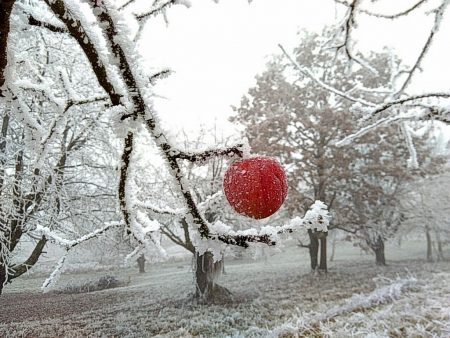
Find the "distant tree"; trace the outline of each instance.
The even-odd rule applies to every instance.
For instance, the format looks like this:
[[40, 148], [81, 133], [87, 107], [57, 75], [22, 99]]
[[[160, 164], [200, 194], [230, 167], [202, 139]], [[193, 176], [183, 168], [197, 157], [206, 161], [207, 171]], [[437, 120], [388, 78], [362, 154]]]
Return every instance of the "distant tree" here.
[[410, 186], [404, 197], [404, 208], [406, 217], [406, 221], [402, 230], [408, 232], [419, 231], [424, 233], [426, 241], [426, 259], [430, 262], [436, 260], [440, 261], [446, 259], [444, 252], [444, 247], [450, 243], [450, 197], [448, 193], [449, 189], [449, 176], [447, 171], [440, 175], [426, 176], [418, 181], [412, 186]]
[[[292, 68], [290, 63], [277, 56], [267, 66], [267, 70], [257, 77], [257, 84], [243, 97], [240, 107], [235, 108], [236, 114], [232, 121], [240, 123], [246, 127], [244, 133], [255, 151], [279, 156], [289, 169], [290, 195], [287, 202], [290, 211], [294, 214], [303, 211], [313, 200], [320, 200], [326, 203], [335, 214], [339, 214], [346, 202], [342, 196], [352, 194], [350, 182], [357, 180], [364, 187], [363, 178], [357, 166], [363, 166], [367, 171], [374, 163], [365, 163], [361, 158], [375, 155], [375, 149], [365, 140], [358, 141], [358, 146], [338, 147], [334, 143], [357, 129], [351, 102], [327, 90], [304, 73], [302, 69]], [[299, 47], [295, 49], [296, 64], [311, 70], [316, 74], [320, 74], [318, 81], [326, 81], [342, 92], [353, 92], [354, 97], [361, 101], [380, 95], [380, 91], [389, 85], [390, 68], [382, 65], [398, 66], [398, 62], [392, 55], [373, 55], [373, 60], [380, 68], [376, 76], [358, 65], [350, 70], [344, 58], [335, 58], [334, 53], [321, 49], [326, 38], [315, 34], [304, 34]], [[312, 269], [327, 270], [326, 257], [326, 233], [317, 233], [308, 229], [310, 243], [304, 246], [309, 247]], [[405, 154], [395, 160], [406, 169]], [[396, 137], [396, 131], [391, 131], [388, 137]], [[377, 168], [382, 167], [377, 156]], [[386, 176], [386, 170], [379, 173]], [[320, 248], [320, 263], [318, 258]], [[383, 151], [376, 150], [379, 154]], [[384, 136], [388, 136], [384, 130]]]

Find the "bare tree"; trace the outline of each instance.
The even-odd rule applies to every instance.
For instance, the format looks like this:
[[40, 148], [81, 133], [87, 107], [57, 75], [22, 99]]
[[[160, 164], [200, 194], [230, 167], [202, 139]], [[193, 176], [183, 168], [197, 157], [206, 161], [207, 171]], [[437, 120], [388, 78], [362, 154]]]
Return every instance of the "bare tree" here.
[[450, 223], [448, 201], [449, 203], [448, 188], [448, 172], [444, 174], [424, 177], [408, 190], [403, 201], [405, 213], [407, 219], [402, 230], [410, 232], [419, 231], [425, 235], [426, 243], [426, 257], [427, 261], [431, 262], [435, 260], [445, 260], [444, 250], [444, 246], [449, 243]]
[[[66, 55], [53, 51], [66, 44], [65, 38], [54, 39], [33, 29], [29, 30], [20, 28], [12, 33], [17, 44], [22, 44], [26, 49], [26, 55], [9, 55], [9, 77], [5, 83], [4, 96], [0, 103], [2, 123], [0, 143], [1, 152], [0, 161], [0, 292], [5, 284], [22, 275], [37, 262], [47, 242], [53, 240], [37, 229], [40, 227], [56, 229], [74, 237], [82, 229], [75, 230], [70, 226], [75, 219], [78, 226], [99, 224], [96, 219], [115, 209], [115, 204], [108, 209], [104, 202], [109, 199], [114, 201], [115, 193], [102, 184], [95, 175], [107, 165], [98, 161], [104, 149], [99, 142], [106, 142], [99, 137], [88, 137], [92, 129], [102, 124], [101, 117], [105, 102], [104, 95], [94, 95], [84, 87], [90, 84], [80, 80], [80, 74], [73, 71], [79, 66], [76, 61], [77, 55]], [[14, 259], [26, 241], [34, 243], [28, 258], [20, 263]], [[75, 87], [81, 90], [79, 95], [74, 94]]]

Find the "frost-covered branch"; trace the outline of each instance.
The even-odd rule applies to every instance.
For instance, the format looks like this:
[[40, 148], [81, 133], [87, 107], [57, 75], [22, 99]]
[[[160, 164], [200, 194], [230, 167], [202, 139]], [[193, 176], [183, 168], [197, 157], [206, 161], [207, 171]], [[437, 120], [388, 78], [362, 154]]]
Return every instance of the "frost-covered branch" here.
[[348, 93], [343, 92], [338, 89], [331, 86], [327, 84], [318, 78], [312, 71], [307, 68], [300, 65], [295, 60], [284, 48], [280, 43], [278, 46], [282, 51], [284, 55], [288, 58], [292, 65], [304, 75], [308, 76], [310, 78], [320, 86], [326, 90], [346, 99], [353, 102], [358, 103], [366, 107], [377, 107], [376, 103], [375, 103], [349, 95]]
[[168, 20], [166, 14], [167, 9], [174, 5], [183, 5], [189, 8], [191, 5], [189, 0], [167, 0], [163, 1], [159, 0], [155, 0], [151, 9], [145, 12], [140, 14], [136, 14], [135, 17], [138, 22], [139, 26], [138, 30], [133, 40], [138, 41], [142, 33], [144, 26], [148, 19], [161, 14], [163, 15], [167, 24]]
[[405, 122], [401, 122], [401, 128], [403, 135], [404, 135], [407, 147], [410, 154], [410, 157], [408, 161], [408, 166], [413, 169], [418, 169], [419, 165], [418, 164], [417, 156], [417, 152], [413, 142], [411, 133], [409, 128]]
[[230, 156], [231, 157], [242, 157], [247, 150], [245, 144], [239, 144], [235, 146], [222, 149], [212, 149], [201, 152], [196, 153], [192, 152], [176, 152], [172, 155], [176, 158], [179, 159], [187, 160], [191, 162], [204, 162], [211, 158], [216, 157]]
[[367, 10], [361, 9], [357, 11], [371, 16], [373, 16], [378, 18], [389, 19], [396, 19], [409, 14], [420, 7], [424, 4], [428, 2], [430, 0], [420, 0], [412, 6], [400, 12], [393, 14], [388, 15], [390, 14], [375, 13]]
[[180, 217], [184, 216], [186, 214], [186, 210], [183, 208], [179, 209], [165, 208], [161, 208], [153, 205], [149, 203], [135, 202], [134, 207], [142, 208], [157, 214], [164, 215], [168, 215]]
[[416, 114], [404, 114], [390, 117], [386, 117], [379, 120], [371, 124], [360, 129], [356, 132], [347, 136], [341, 140], [334, 143], [337, 147], [345, 146], [349, 145], [352, 141], [361, 137], [372, 131], [377, 128], [383, 125], [389, 124], [394, 122], [411, 120], [413, 119], [417, 119], [420, 117]]
[[150, 76], [149, 80], [151, 84], [155, 84], [158, 80], [167, 78], [169, 76], [172, 74], [172, 70], [168, 69], [164, 69], [156, 73], [151, 76]]
[[166, 0], [164, 1], [155, 1], [155, 2], [151, 9], [143, 13], [136, 15], [136, 18], [138, 21], [145, 20], [151, 17], [159, 14], [164, 13], [164, 11], [174, 5], [183, 5], [189, 8], [190, 6], [190, 2], [185, 0]]
[[39, 234], [46, 237], [49, 241], [59, 246], [69, 250], [93, 238], [95, 238], [109, 230], [114, 227], [117, 227], [123, 225], [123, 222], [108, 222], [105, 226], [94, 231], [88, 234], [82, 236], [77, 239], [72, 240], [66, 239], [62, 237], [50, 229], [46, 227], [39, 225], [36, 226], [35, 230], [33, 230], [34, 233]]
[[357, 63], [364, 68], [368, 69], [375, 74], [377, 74], [377, 71], [362, 59], [357, 57], [353, 52], [353, 48], [351, 36], [353, 31], [356, 27], [355, 15], [359, 10], [360, 0], [353, 0], [349, 3], [340, 1], [335, 2], [342, 4], [347, 7], [347, 11], [341, 23], [339, 24], [337, 29], [339, 33], [335, 36], [333, 40], [337, 40], [339, 35], [344, 35], [341, 38], [341, 42], [339, 42], [330, 48], [337, 50], [335, 51], [343, 50], [348, 60], [353, 61]]
[[8, 42], [8, 37], [10, 30], [10, 18], [11, 12], [15, 2], [15, 0], [2, 0], [0, 3], [0, 97], [5, 97], [5, 87], [6, 73], [5, 73], [8, 62], [8, 50], [7, 46]]
[[400, 99], [393, 100], [386, 102], [381, 105], [380, 105], [375, 109], [369, 112], [368, 116], [373, 116], [385, 111], [392, 107], [402, 105], [409, 102], [428, 98], [450, 98], [450, 93], [441, 92], [437, 92], [435, 93], [427, 93], [415, 95], [411, 95]]
[[227, 244], [240, 246], [245, 248], [249, 247], [249, 243], [260, 243], [272, 246], [277, 244], [280, 235], [294, 232], [303, 229], [311, 229], [315, 232], [327, 232], [331, 217], [325, 204], [320, 201], [315, 201], [303, 218], [299, 217], [294, 218], [287, 224], [280, 226], [264, 226], [259, 231], [256, 229], [251, 229], [235, 231], [229, 226], [220, 221], [210, 225], [210, 234], [207, 240], [198, 238], [193, 243], [200, 255], [207, 251], [211, 251], [216, 260], [220, 260], [223, 248], [219, 243], [221, 242]]
[[87, 34], [88, 30], [84, 29], [79, 18], [75, 19], [66, 6], [64, 0], [44, 0], [45, 2], [57, 17], [57, 18], [61, 20], [71, 36], [76, 40], [88, 59], [91, 66], [101, 87], [103, 88], [109, 97], [113, 106], [121, 105], [121, 89], [111, 80], [112, 76], [109, 75], [106, 64], [101, 56], [102, 54], [97, 51], [98, 43], [95, 37]]
[[68, 31], [65, 27], [61, 26], [57, 26], [49, 23], [38, 20], [33, 16], [29, 14], [28, 19], [28, 24], [31, 26], [41, 27], [55, 33], [68, 33]]
[[118, 6], [118, 10], [122, 10], [129, 6], [130, 5], [136, 1], [134, 0], [127, 0], [126, 2], [119, 7]]
[[127, 202], [127, 179], [130, 165], [130, 161], [131, 155], [133, 151], [133, 140], [134, 136], [132, 132], [128, 132], [124, 140], [123, 150], [121, 159], [120, 174], [118, 191], [119, 201], [124, 220], [128, 234], [130, 234], [131, 230], [130, 215], [129, 210], [129, 206]]
[[41, 287], [41, 290], [45, 293], [49, 292], [54, 285], [56, 284], [59, 279], [59, 278], [65, 267], [65, 263], [69, 250], [66, 250], [65, 254], [61, 257], [57, 264], [55, 268], [52, 272], [50, 276], [46, 279]]
[[435, 36], [439, 30], [445, 10], [450, 2], [449, 0], [444, 0], [440, 6], [435, 10], [435, 17], [434, 21], [433, 26], [423, 47], [420, 53], [411, 69], [406, 73], [408, 73], [407, 77], [401, 86], [396, 93], [397, 95], [403, 92], [410, 83], [412, 78], [416, 71], [420, 66], [424, 58], [428, 52]]

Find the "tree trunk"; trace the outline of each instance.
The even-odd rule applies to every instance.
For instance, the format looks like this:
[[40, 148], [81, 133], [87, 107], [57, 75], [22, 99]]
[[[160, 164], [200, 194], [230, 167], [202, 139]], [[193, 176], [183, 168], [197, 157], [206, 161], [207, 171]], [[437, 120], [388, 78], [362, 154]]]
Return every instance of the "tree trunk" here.
[[11, 13], [15, 0], [2, 0], [0, 3], [0, 97], [4, 97], [4, 93], [3, 93], [5, 81], [5, 70], [7, 66], [7, 41], [10, 29], [10, 17]]
[[385, 247], [384, 242], [381, 236], [378, 236], [377, 240], [374, 246], [372, 246], [373, 252], [374, 250], [376, 260], [376, 264], [380, 266], [384, 266], [386, 265], [385, 254]]
[[139, 270], [139, 273], [145, 273], [145, 264], [146, 260], [144, 255], [142, 254], [138, 257], [137, 261]]
[[325, 232], [326, 233], [322, 233], [320, 239], [320, 259], [319, 272], [326, 273], [327, 273], [327, 233]]
[[440, 237], [439, 233], [435, 228], [435, 236], [437, 244], [437, 257], [438, 261], [443, 261], [445, 260], [443, 252], [443, 248], [442, 241]]
[[336, 242], [337, 242], [335, 236], [332, 241], [332, 245], [330, 258], [330, 262], [334, 261], [335, 254]]
[[319, 241], [317, 237], [314, 232], [310, 229], [308, 229], [308, 233], [310, 241], [309, 250], [311, 265], [311, 267], [312, 271], [316, 271], [318, 267], [318, 259]]
[[425, 228], [427, 244], [427, 261], [429, 262], [433, 262], [432, 247], [432, 241], [430, 231], [427, 225]]
[[4, 266], [2, 265], [0, 265], [0, 296], [1, 296], [5, 281], [6, 281], [6, 271]]
[[200, 256], [197, 252], [195, 255], [195, 275], [196, 289], [195, 298], [208, 303], [223, 302], [230, 301], [232, 298], [231, 292], [225, 288], [215, 283], [223, 270], [223, 261], [215, 262], [214, 263], [213, 256], [209, 251]]

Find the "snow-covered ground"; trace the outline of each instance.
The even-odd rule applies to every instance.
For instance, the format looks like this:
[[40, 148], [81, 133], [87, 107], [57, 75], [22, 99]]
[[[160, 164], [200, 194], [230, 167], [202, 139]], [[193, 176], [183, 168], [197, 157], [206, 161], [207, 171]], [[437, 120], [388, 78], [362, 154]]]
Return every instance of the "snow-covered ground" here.
[[81, 336], [136, 337], [346, 337], [450, 337], [450, 262], [427, 263], [423, 260], [424, 244], [419, 241], [402, 243], [401, 249], [394, 244], [387, 246], [388, 267], [375, 267], [373, 258], [346, 244], [338, 246], [335, 260], [330, 263], [330, 270], [327, 276], [313, 276], [309, 273], [307, 252], [293, 245], [285, 247], [282, 251], [257, 261], [249, 259], [226, 261], [226, 272], [219, 283], [232, 291], [235, 298], [232, 303], [209, 305], [196, 304], [188, 296], [194, 289], [190, 261], [174, 262], [149, 266], [147, 274], [139, 274], [133, 269], [72, 274], [66, 273], [59, 282], [61, 287], [69, 283], [75, 284], [87, 279], [94, 279], [106, 274], [113, 274], [123, 280], [130, 281], [129, 286], [84, 294], [37, 294], [40, 285], [45, 277], [37, 275], [20, 279], [6, 289], [4, 295], [0, 297], [0, 336], [13, 337], [77, 337]]

